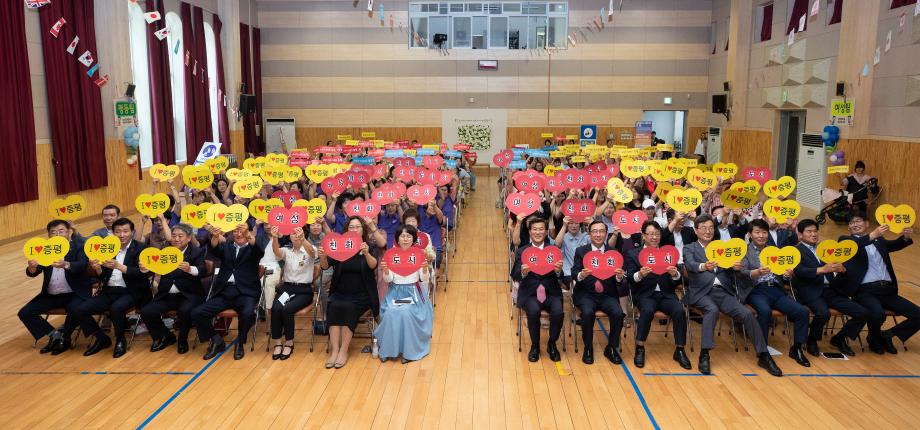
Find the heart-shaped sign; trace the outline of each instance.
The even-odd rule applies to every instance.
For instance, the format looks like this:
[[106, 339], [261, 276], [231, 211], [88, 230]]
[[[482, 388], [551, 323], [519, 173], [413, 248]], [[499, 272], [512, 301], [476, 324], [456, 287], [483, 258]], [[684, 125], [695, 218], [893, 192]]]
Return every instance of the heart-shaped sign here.
[[588, 174], [584, 170], [578, 169], [567, 169], [562, 175], [564, 181], [567, 187], [571, 189], [586, 189], [589, 187]]
[[159, 163], [152, 165], [149, 171], [151, 178], [161, 181], [168, 182], [178, 177], [180, 172], [180, 168], [176, 165], [166, 165]]
[[510, 164], [514, 157], [513, 151], [509, 149], [506, 149], [494, 155], [492, 161], [496, 166], [504, 168]]
[[750, 194], [756, 195], [760, 190], [761, 186], [757, 181], [753, 180], [747, 180], [743, 182], [736, 182], [731, 185], [730, 189], [735, 191], [739, 193]]
[[277, 185], [284, 181], [288, 166], [279, 164], [269, 163], [260, 171], [260, 176], [263, 180], [265, 182], [271, 185]]
[[192, 204], [187, 204], [182, 207], [181, 216], [181, 221], [195, 228], [202, 228], [207, 221], [207, 209], [214, 204], [206, 202], [198, 205]]
[[774, 218], [776, 222], [781, 224], [786, 222], [787, 220], [797, 218], [801, 212], [801, 206], [796, 200], [789, 200], [779, 201], [781, 200], [771, 198], [766, 201], [763, 206], [763, 215], [768, 218]]
[[375, 179], [385, 179], [389, 173], [387, 164], [376, 164], [373, 169], [372, 177]]
[[608, 195], [612, 197], [614, 201], [621, 203], [627, 203], [632, 201], [634, 197], [632, 189], [628, 188], [620, 178], [616, 177], [609, 179], [606, 187]]
[[351, 201], [343, 208], [347, 216], [356, 216], [364, 218], [374, 218], [380, 213], [381, 205], [377, 202], [373, 200], [365, 201], [360, 198]]
[[288, 162], [288, 155], [281, 153], [270, 153], [265, 156], [265, 158], [268, 162], [272, 164], [279, 164], [286, 165]]
[[58, 261], [63, 260], [69, 251], [70, 247], [70, 243], [66, 238], [59, 236], [55, 236], [50, 238], [37, 237], [27, 240], [23, 249], [24, 256], [29, 260], [36, 260], [40, 266], [49, 266]]
[[699, 190], [691, 188], [686, 190], [677, 189], [670, 191], [667, 195], [667, 204], [676, 211], [682, 213], [690, 213], [702, 204], [702, 195]]
[[680, 254], [676, 247], [670, 245], [666, 245], [659, 248], [644, 247], [639, 253], [638, 258], [638, 262], [641, 267], [649, 267], [653, 274], [660, 275], [667, 273], [668, 267], [676, 267]]
[[375, 189], [372, 193], [372, 199], [378, 202], [382, 205], [385, 205], [396, 201], [401, 196], [397, 195], [397, 191], [391, 184], [387, 183]]
[[303, 207], [306, 209], [308, 218], [307, 224], [313, 224], [316, 220], [325, 216], [327, 209], [326, 203], [324, 199], [318, 197], [310, 200], [298, 200], [292, 205], [295, 207]]
[[725, 163], [719, 162], [712, 165], [712, 170], [719, 178], [726, 179], [735, 176], [738, 172], [738, 166], [733, 163]]
[[183, 183], [190, 188], [200, 190], [210, 187], [214, 179], [214, 177], [210, 169], [205, 165], [192, 166], [188, 165], [182, 168]]
[[436, 170], [442, 166], [445, 160], [440, 156], [423, 156], [422, 163], [427, 168], [432, 170]]
[[515, 181], [515, 185], [516, 189], [522, 192], [529, 193], [538, 193], [542, 192], [544, 185], [544, 180], [539, 176], [528, 177], [527, 175], [519, 175]]
[[588, 183], [590, 188], [594, 188], [599, 189], [606, 186], [608, 182], [611, 177], [606, 171], [600, 171], [589, 174], [587, 177]]
[[326, 195], [335, 196], [345, 191], [348, 186], [347, 176], [345, 173], [341, 173], [334, 176], [324, 179], [321, 184], [321, 188]]
[[229, 161], [226, 157], [221, 155], [211, 159], [205, 160], [205, 165], [209, 168], [213, 175], [217, 175], [224, 172], [229, 166]]
[[555, 270], [555, 263], [562, 261], [563, 256], [561, 251], [557, 246], [549, 245], [541, 249], [532, 246], [527, 248], [522, 252], [521, 259], [522, 265], [527, 265], [530, 271], [540, 275], [545, 275]]
[[95, 236], [87, 238], [84, 244], [84, 251], [87, 257], [91, 261], [96, 261], [100, 262], [115, 259], [121, 248], [121, 243], [119, 238], [114, 235], [109, 235], [105, 237]]
[[257, 173], [261, 173], [261, 170], [266, 167], [270, 162], [264, 158], [266, 157], [256, 157], [244, 160], [243, 165], [244, 169], [250, 170]]
[[51, 215], [52, 219], [75, 220], [82, 217], [86, 209], [86, 202], [82, 196], [78, 195], [72, 195], [65, 198], [57, 198], [52, 201], [49, 206], [49, 212]]
[[571, 218], [573, 222], [580, 223], [588, 219], [593, 218], [596, 208], [595, 201], [588, 199], [567, 199], [562, 204], [561, 210], [565, 216]]
[[665, 162], [662, 160], [647, 160], [646, 163], [650, 166], [651, 170], [651, 175], [654, 180], [661, 182], [666, 181], [670, 179], [670, 176], [667, 171]]
[[284, 182], [289, 183], [293, 183], [299, 181], [303, 176], [303, 172], [301, 168], [297, 166], [286, 166], [284, 174]]
[[591, 270], [591, 276], [601, 280], [605, 280], [615, 275], [616, 270], [622, 268], [624, 260], [621, 254], [613, 249], [605, 252], [595, 251], [588, 252], [583, 258], [583, 267]]
[[747, 245], [743, 239], [737, 238], [733, 238], [729, 240], [713, 240], [705, 248], [707, 260], [716, 262], [719, 267], [724, 268], [730, 268], [737, 262], [741, 261], [745, 255], [747, 250]]
[[801, 259], [800, 251], [795, 246], [788, 246], [781, 248], [774, 246], [767, 246], [761, 252], [759, 256], [760, 263], [762, 267], [769, 268], [772, 273], [776, 275], [781, 275], [785, 274], [787, 270], [792, 270], [800, 263]]
[[425, 250], [412, 246], [407, 249], [404, 249], [398, 246], [394, 246], [384, 253], [383, 260], [389, 270], [401, 276], [409, 276], [419, 271], [425, 265], [426, 261]]
[[414, 170], [414, 179], [418, 184], [425, 185], [435, 185], [437, 182], [438, 175], [436, 171], [427, 168], [417, 167]]
[[552, 192], [558, 192], [565, 191], [568, 187], [561, 173], [556, 176], [547, 177], [545, 185], [545, 189]]
[[561, 168], [553, 165], [548, 165], [544, 167], [543, 173], [548, 177], [554, 176], [556, 172], [562, 170]]
[[772, 198], [788, 197], [794, 190], [796, 186], [796, 180], [790, 176], [784, 176], [776, 180], [770, 179], [763, 184], [763, 191], [766, 196]]
[[364, 185], [368, 184], [370, 180], [370, 173], [363, 171], [351, 170], [345, 173], [346, 177], [347, 186], [351, 188], [359, 189]]
[[360, 250], [363, 239], [358, 233], [350, 232], [339, 234], [334, 232], [330, 232], [325, 235], [322, 242], [323, 249], [328, 257], [341, 262], [345, 261], [357, 254]]
[[291, 235], [297, 227], [305, 227], [308, 223], [308, 216], [306, 208], [297, 206], [289, 208], [281, 206], [277, 206], [270, 211], [267, 216], [267, 223], [273, 227], [278, 227], [279, 233], [283, 235]]
[[889, 226], [890, 231], [897, 234], [901, 233], [905, 228], [909, 228], [914, 224], [916, 217], [914, 209], [905, 204], [901, 204], [896, 207], [889, 204], [881, 204], [876, 210], [876, 219], [879, 224]]
[[441, 186], [448, 185], [452, 183], [454, 178], [454, 173], [448, 170], [446, 171], [437, 171], [437, 185]]
[[266, 200], [257, 198], [250, 201], [248, 207], [250, 215], [255, 218], [264, 222], [267, 221], [267, 217], [269, 212], [278, 207], [287, 207], [282, 200], [278, 198], [273, 198]]
[[752, 207], [757, 201], [757, 194], [738, 192], [734, 187], [726, 190], [720, 194], [720, 198], [724, 206], [730, 209], [743, 209]]
[[286, 192], [280, 190], [274, 192], [271, 197], [278, 199], [283, 203], [285, 207], [291, 207], [295, 201], [302, 199], [302, 195], [298, 191], [294, 190], [290, 190]]
[[235, 204], [228, 206], [221, 204], [213, 204], [207, 209], [206, 216], [206, 222], [221, 231], [226, 233], [234, 230], [241, 224], [245, 224], [249, 217], [249, 212], [246, 206], [239, 204]]
[[858, 247], [854, 240], [844, 240], [839, 242], [829, 239], [820, 242], [816, 248], [816, 252], [822, 262], [829, 264], [834, 263], [845, 263], [856, 255]]
[[226, 178], [231, 181], [237, 181], [250, 178], [254, 176], [258, 176], [251, 171], [245, 169], [229, 168], [225, 173]]
[[394, 168], [393, 174], [396, 179], [402, 182], [407, 184], [415, 180], [415, 167], [404, 166]]
[[681, 186], [677, 186], [669, 182], [659, 182], [655, 187], [654, 193], [662, 200], [667, 201], [667, 196], [669, 192], [676, 189], [681, 190], [685, 190], [685, 188]]
[[408, 199], [418, 205], [424, 205], [435, 198], [437, 194], [437, 189], [434, 185], [428, 184], [426, 185], [413, 185], [406, 190], [406, 195]]
[[692, 168], [687, 174], [687, 182], [695, 188], [701, 191], [705, 191], [713, 187], [717, 181], [717, 178], [715, 174], [711, 172], [705, 172], [698, 168]]
[[169, 206], [169, 198], [167, 194], [163, 193], [157, 193], [153, 195], [143, 193], [136, 197], [135, 202], [135, 207], [138, 211], [140, 213], [148, 217], [154, 218], [161, 214], [165, 213]]
[[393, 160], [393, 166], [398, 168], [399, 167], [415, 167], [416, 165], [415, 159], [410, 157], [402, 157]]
[[669, 180], [679, 180], [684, 178], [688, 174], [688, 169], [686, 165], [680, 158], [669, 158], [665, 164], [666, 174]]
[[333, 170], [330, 165], [322, 164], [312, 164], [304, 167], [304, 173], [307, 178], [314, 183], [319, 184], [325, 180], [333, 175]]
[[184, 261], [184, 256], [181, 250], [172, 246], [168, 246], [161, 249], [150, 247], [144, 249], [139, 256], [139, 263], [143, 265], [150, 271], [156, 274], [165, 275], [170, 273], [177, 269], [179, 265]]
[[772, 178], [772, 174], [769, 168], [763, 167], [746, 167], [742, 170], [741, 177], [742, 180], [753, 180], [758, 182], [759, 184], [763, 185]]
[[628, 158], [621, 160], [620, 170], [622, 174], [628, 178], [633, 179], [648, 175], [652, 172], [646, 161], [629, 159]]
[[642, 226], [647, 220], [647, 216], [644, 211], [640, 210], [626, 211], [628, 210], [617, 210], [612, 216], [612, 220], [615, 226], [623, 233], [630, 234], [641, 233]]
[[253, 177], [242, 179], [234, 183], [232, 189], [235, 195], [245, 198], [252, 198], [261, 190], [264, 184], [261, 177], [253, 176]]
[[525, 217], [537, 211], [541, 206], [541, 199], [539, 195], [531, 193], [519, 193], [509, 193], [505, 200], [505, 205], [511, 213], [513, 213], [518, 216], [518, 219]]
[[429, 246], [430, 240], [430, 236], [426, 233], [422, 232], [418, 232], [416, 240], [413, 246], [420, 249], [425, 250]]

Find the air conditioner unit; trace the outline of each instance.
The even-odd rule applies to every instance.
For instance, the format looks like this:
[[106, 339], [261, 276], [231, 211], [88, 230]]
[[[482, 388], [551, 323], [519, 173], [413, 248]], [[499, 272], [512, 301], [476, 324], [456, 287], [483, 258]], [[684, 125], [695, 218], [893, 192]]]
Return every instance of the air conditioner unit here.
[[708, 136], [708, 141], [706, 147], [706, 161], [708, 164], [712, 164], [720, 160], [721, 146], [722, 141], [721, 136], [722, 127], [709, 127]]
[[797, 188], [796, 193], [796, 199], [802, 206], [818, 211], [823, 207], [822, 194], [825, 184], [826, 174], [826, 158], [821, 135], [802, 133], [800, 137], [796, 177]]

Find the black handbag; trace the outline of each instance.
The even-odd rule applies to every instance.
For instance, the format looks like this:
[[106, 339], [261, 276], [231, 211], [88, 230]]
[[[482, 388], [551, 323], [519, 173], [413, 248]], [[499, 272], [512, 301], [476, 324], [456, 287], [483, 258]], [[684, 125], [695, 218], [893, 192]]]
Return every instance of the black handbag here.
[[323, 320], [313, 320], [313, 334], [318, 335], [328, 336], [329, 329], [327, 321]]

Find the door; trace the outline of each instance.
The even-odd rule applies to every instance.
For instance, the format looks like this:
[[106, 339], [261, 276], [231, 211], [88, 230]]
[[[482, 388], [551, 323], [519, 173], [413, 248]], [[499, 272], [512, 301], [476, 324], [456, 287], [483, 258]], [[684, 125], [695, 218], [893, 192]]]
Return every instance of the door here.
[[802, 110], [794, 111], [780, 111], [780, 123], [779, 142], [777, 154], [777, 171], [775, 176], [779, 177], [787, 175], [795, 177], [798, 165], [799, 143], [799, 137], [805, 130], [806, 111]]

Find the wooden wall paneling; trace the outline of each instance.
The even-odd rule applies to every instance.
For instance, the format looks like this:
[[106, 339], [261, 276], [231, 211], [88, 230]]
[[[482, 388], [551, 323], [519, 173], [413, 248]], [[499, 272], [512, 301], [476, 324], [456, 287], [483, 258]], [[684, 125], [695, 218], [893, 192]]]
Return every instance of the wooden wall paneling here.
[[411, 140], [415, 139], [424, 144], [441, 143], [441, 127], [297, 127], [296, 131], [298, 147], [311, 149], [325, 145], [328, 140], [336, 143], [336, 135], [350, 135], [354, 138], [360, 140], [361, 132], [376, 132], [376, 138], [389, 141], [402, 140]]
[[766, 166], [771, 166], [772, 133], [768, 131], [756, 130], [729, 130], [722, 130], [721, 161], [734, 163], [738, 165], [739, 169], [749, 166], [757, 167]]
[[[861, 160], [866, 164], [866, 173], [878, 178], [882, 191], [880, 202], [896, 205], [901, 204], [907, 204], [916, 210], [920, 210], [920, 189], [917, 185], [917, 162], [920, 158], [920, 144], [906, 142], [869, 139], [841, 139], [838, 143], [838, 149], [844, 151], [846, 162], [850, 167], [851, 172], [856, 161]], [[840, 176], [834, 174], [827, 177], [827, 186], [831, 188], [839, 188]], [[869, 215], [874, 220], [874, 213]]]

